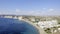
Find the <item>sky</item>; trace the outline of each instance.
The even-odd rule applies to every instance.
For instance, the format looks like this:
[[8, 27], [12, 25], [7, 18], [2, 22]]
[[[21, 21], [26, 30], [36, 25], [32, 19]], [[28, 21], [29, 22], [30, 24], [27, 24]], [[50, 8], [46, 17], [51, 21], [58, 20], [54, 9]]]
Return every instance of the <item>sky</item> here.
[[0, 0], [0, 14], [6, 14], [19, 15], [36, 15], [40, 16], [43, 15], [41, 16], [50, 15], [60, 15], [60, 0]]

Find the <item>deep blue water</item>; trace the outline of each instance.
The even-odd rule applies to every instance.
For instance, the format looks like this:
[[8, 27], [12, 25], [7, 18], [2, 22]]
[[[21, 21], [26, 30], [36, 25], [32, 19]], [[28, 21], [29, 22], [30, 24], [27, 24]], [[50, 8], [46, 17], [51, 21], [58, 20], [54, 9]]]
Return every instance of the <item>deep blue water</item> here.
[[0, 18], [0, 34], [39, 34], [37, 29], [31, 25], [26, 22], [16, 19], [6, 18]]

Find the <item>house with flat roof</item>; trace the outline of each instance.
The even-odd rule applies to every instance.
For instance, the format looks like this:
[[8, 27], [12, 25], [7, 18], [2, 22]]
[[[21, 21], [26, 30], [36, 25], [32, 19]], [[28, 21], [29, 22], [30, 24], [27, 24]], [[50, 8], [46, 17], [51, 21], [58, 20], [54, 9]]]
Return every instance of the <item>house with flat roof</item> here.
[[51, 20], [49, 21], [39, 21], [38, 24], [41, 28], [49, 28], [53, 27], [58, 24], [57, 21], [58, 20]]

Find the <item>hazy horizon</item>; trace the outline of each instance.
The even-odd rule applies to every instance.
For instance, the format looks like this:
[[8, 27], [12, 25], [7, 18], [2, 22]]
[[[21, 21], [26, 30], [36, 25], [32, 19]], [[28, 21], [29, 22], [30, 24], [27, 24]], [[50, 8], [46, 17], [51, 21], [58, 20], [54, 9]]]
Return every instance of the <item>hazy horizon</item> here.
[[54, 15], [60, 16], [60, 0], [0, 0], [0, 16], [1, 14], [5, 14], [9, 15], [7, 14], [18, 15], [29, 15], [42, 16], [40, 15], [45, 16], [56, 16]]

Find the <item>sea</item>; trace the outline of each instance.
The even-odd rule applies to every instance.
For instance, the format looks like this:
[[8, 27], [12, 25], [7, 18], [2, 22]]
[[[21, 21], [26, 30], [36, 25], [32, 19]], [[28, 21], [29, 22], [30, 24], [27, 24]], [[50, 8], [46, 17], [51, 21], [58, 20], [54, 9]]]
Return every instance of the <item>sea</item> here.
[[0, 34], [39, 34], [38, 29], [32, 25], [24, 21], [16, 19], [8, 18], [0, 18]]

